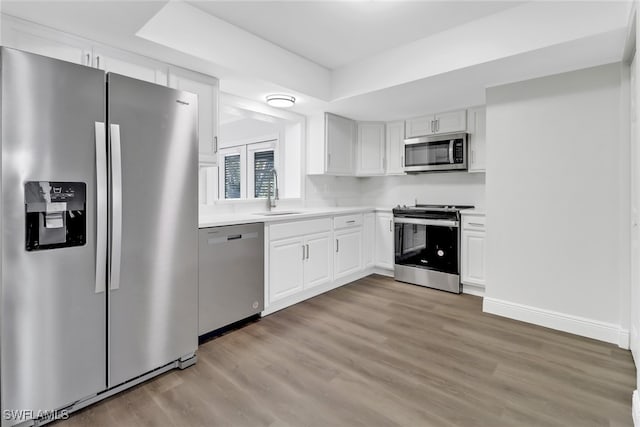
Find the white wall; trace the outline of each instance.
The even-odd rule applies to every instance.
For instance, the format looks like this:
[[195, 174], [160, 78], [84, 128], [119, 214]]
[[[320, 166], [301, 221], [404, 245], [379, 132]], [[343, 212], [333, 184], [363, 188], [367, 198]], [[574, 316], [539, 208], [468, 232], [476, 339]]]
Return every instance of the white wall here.
[[361, 192], [361, 179], [353, 177], [345, 177], [322, 175], [307, 175], [305, 183], [305, 206], [310, 208], [319, 207], [353, 206], [368, 205], [368, 203], [364, 203]]
[[265, 136], [275, 136], [280, 137], [284, 130], [284, 125], [281, 123], [273, 123], [247, 118], [221, 124], [219, 131], [220, 135], [220, 139], [219, 144], [220, 148], [236, 145], [238, 142], [242, 143], [246, 143], [250, 140], [258, 139]]
[[472, 174], [465, 172], [452, 172], [450, 173], [430, 173], [401, 176], [362, 178], [361, 191], [364, 204], [390, 208], [399, 204], [413, 205], [417, 199], [418, 203], [427, 204], [456, 204], [473, 205], [482, 209], [485, 203], [485, 174]]
[[628, 280], [629, 144], [621, 130], [621, 64], [613, 64], [487, 89], [487, 185], [486, 189], [487, 231], [487, 281], [485, 310], [617, 343], [621, 327], [628, 320], [622, 318], [622, 303], [628, 296]]

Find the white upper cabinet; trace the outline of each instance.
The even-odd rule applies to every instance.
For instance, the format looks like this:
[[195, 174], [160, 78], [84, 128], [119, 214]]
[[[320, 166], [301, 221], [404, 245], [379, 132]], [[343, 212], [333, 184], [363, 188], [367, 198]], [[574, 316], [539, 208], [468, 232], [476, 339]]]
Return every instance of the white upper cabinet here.
[[463, 132], [467, 130], [467, 121], [466, 110], [454, 111], [423, 116], [405, 120], [405, 134], [406, 138], [410, 138], [430, 135], [441, 134], [456, 132]]
[[190, 92], [198, 95], [199, 133], [199, 150], [201, 163], [207, 163], [213, 165], [217, 164], [218, 142], [219, 110], [219, 98], [218, 79], [210, 76], [183, 69], [176, 67], [169, 68], [169, 86], [173, 88]]
[[2, 18], [2, 44], [7, 47], [18, 49], [37, 54], [78, 64], [92, 66], [92, 47], [88, 41], [61, 33], [57, 31], [34, 25], [24, 21], [3, 15]]
[[440, 134], [456, 132], [463, 132], [467, 130], [467, 119], [466, 110], [457, 111], [435, 114], [435, 133]]
[[357, 128], [356, 121], [329, 113], [325, 113], [325, 145], [326, 147], [325, 170], [327, 174], [340, 175], [354, 175], [354, 156]]
[[137, 55], [131, 54], [115, 49], [99, 46], [93, 47], [92, 66], [107, 72], [111, 72], [123, 75], [137, 79], [166, 86], [167, 84], [167, 66], [159, 62]]
[[357, 122], [357, 175], [365, 176], [376, 175], [385, 175], [385, 124], [380, 122]]
[[484, 106], [480, 107], [476, 107], [468, 109], [468, 125], [469, 137], [468, 141], [469, 147], [468, 146], [469, 157], [468, 170], [470, 173], [477, 172], [486, 172], [486, 166], [485, 156], [486, 150], [486, 110]]
[[391, 175], [404, 174], [404, 137], [405, 129], [404, 122], [400, 121], [395, 122], [390, 122], [386, 124], [386, 174]]

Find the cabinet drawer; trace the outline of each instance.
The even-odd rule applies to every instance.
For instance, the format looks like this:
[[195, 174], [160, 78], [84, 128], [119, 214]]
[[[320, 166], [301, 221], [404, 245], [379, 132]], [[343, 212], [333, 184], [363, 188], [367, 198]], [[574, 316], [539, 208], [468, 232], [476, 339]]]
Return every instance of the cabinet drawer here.
[[466, 229], [483, 231], [485, 230], [486, 218], [485, 216], [467, 215], [462, 215], [462, 225], [463, 229]]
[[333, 223], [334, 225], [334, 229], [339, 229], [356, 226], [361, 226], [363, 222], [363, 214], [353, 214], [351, 215], [346, 215], [338, 216], [334, 217]]
[[330, 231], [331, 229], [331, 218], [323, 218], [303, 221], [299, 221], [275, 224], [269, 226], [269, 240], [271, 241], [298, 236]]

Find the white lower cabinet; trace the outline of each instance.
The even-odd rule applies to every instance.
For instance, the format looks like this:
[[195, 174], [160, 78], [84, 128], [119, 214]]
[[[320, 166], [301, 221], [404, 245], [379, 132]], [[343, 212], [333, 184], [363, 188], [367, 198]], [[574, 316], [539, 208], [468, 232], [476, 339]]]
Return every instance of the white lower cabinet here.
[[363, 234], [362, 238], [363, 242], [363, 267], [368, 268], [373, 267], [375, 263], [375, 213], [365, 213], [363, 221]]
[[394, 230], [393, 217], [391, 213], [384, 213], [380, 212], [375, 214], [375, 265], [381, 268], [392, 270], [394, 267]]
[[331, 269], [331, 258], [332, 248], [330, 231], [309, 236], [304, 239], [305, 249], [305, 256], [303, 272], [303, 287], [306, 289], [327, 283], [332, 280]]
[[362, 269], [362, 231], [361, 227], [355, 227], [337, 231], [334, 232], [335, 246], [334, 260], [335, 272], [334, 279], [348, 276], [357, 272]]
[[332, 282], [332, 245], [331, 222], [329, 218], [270, 225], [270, 234], [268, 260], [268, 298], [270, 303], [289, 297], [310, 288]]
[[461, 282], [465, 285], [470, 285], [476, 288], [484, 289], [486, 280], [485, 268], [486, 262], [486, 242], [485, 219], [484, 215], [462, 215], [462, 228], [461, 267]]
[[[379, 262], [378, 255], [376, 213], [368, 212], [326, 216], [313, 219], [267, 224], [265, 235], [268, 239], [265, 272], [265, 315], [363, 277], [370, 273]], [[381, 240], [389, 249], [386, 261], [392, 263], [392, 232], [387, 232], [386, 236]], [[385, 227], [391, 227], [386, 221], [392, 219], [391, 214], [386, 212]]]
[[304, 281], [303, 244], [303, 238], [294, 238], [275, 241], [270, 243], [269, 250], [269, 300], [272, 302], [292, 295], [302, 290]]

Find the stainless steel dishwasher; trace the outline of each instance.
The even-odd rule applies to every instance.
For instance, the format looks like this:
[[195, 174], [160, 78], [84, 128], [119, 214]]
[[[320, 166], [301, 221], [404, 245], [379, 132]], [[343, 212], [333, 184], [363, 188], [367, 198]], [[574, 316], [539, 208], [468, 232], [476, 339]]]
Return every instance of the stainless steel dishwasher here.
[[264, 225], [260, 223], [248, 224], [199, 229], [199, 336], [204, 335], [261, 312], [264, 308]]

